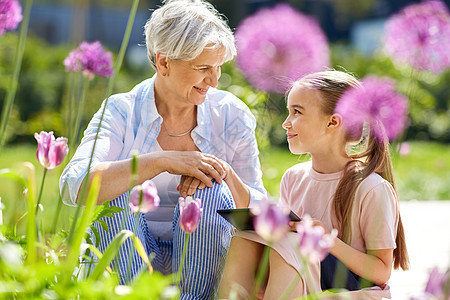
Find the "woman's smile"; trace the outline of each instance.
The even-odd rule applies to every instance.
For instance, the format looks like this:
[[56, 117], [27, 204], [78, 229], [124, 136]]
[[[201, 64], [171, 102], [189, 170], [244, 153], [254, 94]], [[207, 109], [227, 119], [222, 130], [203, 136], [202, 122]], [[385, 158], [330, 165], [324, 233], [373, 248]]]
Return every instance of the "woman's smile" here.
[[205, 89], [194, 86], [195, 90], [202, 95], [206, 95], [206, 94], [208, 90], [209, 89]]

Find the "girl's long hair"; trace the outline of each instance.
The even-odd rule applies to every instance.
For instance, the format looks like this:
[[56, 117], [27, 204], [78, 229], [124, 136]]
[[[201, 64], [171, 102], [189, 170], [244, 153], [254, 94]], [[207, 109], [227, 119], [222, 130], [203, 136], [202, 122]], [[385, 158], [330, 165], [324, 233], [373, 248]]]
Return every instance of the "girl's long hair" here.
[[[333, 201], [333, 207], [338, 222], [340, 237], [344, 241], [348, 242], [351, 235], [351, 213], [356, 191], [360, 183], [372, 173], [377, 173], [391, 184], [397, 194], [396, 186], [394, 181], [392, 164], [389, 152], [389, 144], [387, 139], [381, 140], [374, 136], [369, 129], [369, 133], [361, 138], [359, 145], [365, 144], [365, 150], [357, 154], [348, 154], [352, 159], [345, 167], [343, 175], [336, 190]], [[346, 90], [352, 87], [360, 87], [358, 80], [348, 73], [333, 70], [310, 74], [302, 78], [296, 83], [308, 88], [319, 90], [321, 97], [321, 109], [327, 114], [332, 115], [339, 99]], [[406, 247], [404, 230], [400, 214], [399, 217], [396, 238], [396, 248], [393, 253], [394, 259], [394, 270], [400, 267], [404, 270], [409, 269], [409, 260]], [[348, 141], [354, 140], [349, 133], [348, 136]]]

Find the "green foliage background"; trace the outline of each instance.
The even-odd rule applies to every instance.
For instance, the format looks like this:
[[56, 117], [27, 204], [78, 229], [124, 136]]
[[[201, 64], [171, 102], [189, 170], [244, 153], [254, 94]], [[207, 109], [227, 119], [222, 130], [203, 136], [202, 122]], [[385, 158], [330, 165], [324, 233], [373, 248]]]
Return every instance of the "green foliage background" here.
[[[52, 46], [37, 38], [28, 37], [19, 82], [19, 87], [8, 129], [8, 139], [10, 144], [25, 142], [34, 142], [33, 133], [41, 130], [54, 131], [56, 135], [68, 136], [67, 127], [68, 105], [68, 88], [72, 81], [81, 80], [79, 74], [71, 75], [64, 71], [63, 60], [72, 49], [68, 45]], [[332, 68], [349, 70], [360, 78], [368, 75], [387, 76], [396, 79], [398, 90], [410, 98], [410, 123], [403, 139], [410, 140], [435, 141], [442, 143], [450, 143], [450, 70], [438, 76], [430, 73], [414, 71], [406, 66], [396, 66], [381, 52], [371, 56], [364, 56], [345, 45], [331, 44]], [[281, 124], [286, 115], [284, 95], [267, 93], [255, 90], [246, 80], [232, 61], [223, 67], [219, 88], [232, 92], [244, 101], [252, 110], [258, 120], [257, 133], [259, 144], [262, 150], [271, 145], [278, 146], [286, 145], [285, 134]], [[8, 33], [3, 37], [0, 46], [0, 106], [4, 99], [10, 76], [17, 38], [16, 34]], [[125, 60], [123, 67], [118, 75], [113, 93], [128, 91], [136, 84], [154, 73], [148, 64], [135, 68]], [[90, 84], [83, 114], [82, 129], [86, 126], [88, 121], [104, 99], [107, 80], [97, 76]]]

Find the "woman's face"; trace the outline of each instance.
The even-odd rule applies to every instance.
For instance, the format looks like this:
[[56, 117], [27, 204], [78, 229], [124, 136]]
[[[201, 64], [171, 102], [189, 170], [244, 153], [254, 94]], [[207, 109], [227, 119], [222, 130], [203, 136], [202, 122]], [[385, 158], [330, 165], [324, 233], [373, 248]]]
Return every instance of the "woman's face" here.
[[194, 105], [198, 105], [204, 102], [207, 92], [210, 87], [217, 87], [219, 78], [221, 74], [221, 67], [224, 63], [225, 57], [225, 49], [224, 47], [216, 49], [206, 49], [197, 57], [191, 61], [175, 60], [168, 60], [168, 71], [167, 78], [170, 89], [171, 96]]
[[309, 153], [313, 154], [317, 151], [321, 151], [324, 147], [327, 140], [326, 135], [326, 129], [330, 117], [323, 112], [320, 107], [321, 96], [319, 90], [309, 89], [296, 84], [289, 93], [287, 103], [289, 114], [282, 126], [287, 132], [287, 139], [289, 144], [289, 148], [292, 153], [297, 154]]

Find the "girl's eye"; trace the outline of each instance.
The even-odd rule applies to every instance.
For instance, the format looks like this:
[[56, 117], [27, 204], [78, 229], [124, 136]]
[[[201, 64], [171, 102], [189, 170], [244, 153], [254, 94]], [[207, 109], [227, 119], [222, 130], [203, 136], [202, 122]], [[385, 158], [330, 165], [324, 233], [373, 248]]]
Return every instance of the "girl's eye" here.
[[294, 114], [301, 114], [301, 112], [299, 110], [295, 109], [294, 110]]

